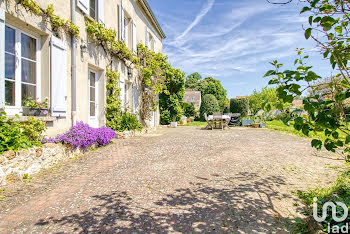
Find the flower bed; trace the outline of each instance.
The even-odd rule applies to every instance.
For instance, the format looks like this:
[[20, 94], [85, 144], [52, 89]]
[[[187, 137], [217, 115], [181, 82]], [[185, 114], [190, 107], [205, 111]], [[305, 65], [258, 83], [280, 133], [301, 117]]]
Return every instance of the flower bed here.
[[89, 125], [82, 122], [78, 122], [75, 126], [71, 127], [69, 131], [55, 138], [44, 138], [43, 143], [61, 143], [69, 145], [73, 147], [74, 149], [79, 148], [85, 149], [86, 148], [92, 146], [96, 144], [98, 148], [99, 147], [104, 146], [110, 143], [113, 138], [115, 138], [115, 132], [111, 129], [107, 127], [95, 128], [90, 127]]

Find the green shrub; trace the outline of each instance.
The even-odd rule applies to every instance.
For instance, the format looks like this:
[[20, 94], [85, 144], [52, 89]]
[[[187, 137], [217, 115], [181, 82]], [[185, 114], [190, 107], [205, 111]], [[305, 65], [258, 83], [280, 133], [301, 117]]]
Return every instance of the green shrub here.
[[138, 130], [143, 128], [143, 126], [139, 121], [136, 116], [136, 115], [128, 113], [123, 113], [121, 117], [120, 123], [118, 125], [118, 131], [123, 132], [121, 131], [134, 130]]
[[240, 113], [242, 117], [244, 117], [248, 115], [249, 105], [248, 99], [245, 98], [239, 99], [232, 98], [230, 101], [230, 112], [233, 113]]
[[4, 112], [0, 117], [0, 153], [3, 153], [4, 151], [11, 150], [17, 151], [18, 150], [29, 148], [33, 146], [41, 146], [41, 139], [43, 138], [42, 133], [46, 130], [46, 126], [44, 122], [40, 120], [36, 119], [32, 117], [29, 117], [27, 122], [14, 122], [12, 118], [7, 119]]
[[170, 112], [169, 110], [163, 110], [160, 114], [160, 123], [163, 125], [167, 125], [172, 121], [171, 117]]
[[187, 117], [195, 116], [196, 115], [195, 106], [194, 108], [194, 103], [184, 103], [183, 106], [184, 111], [184, 115]]
[[215, 112], [219, 112], [220, 110], [220, 108], [217, 100], [214, 95], [210, 94], [205, 94], [203, 98], [200, 109], [200, 117], [203, 121], [204, 119], [204, 113], [206, 113], [209, 115], [213, 114]]

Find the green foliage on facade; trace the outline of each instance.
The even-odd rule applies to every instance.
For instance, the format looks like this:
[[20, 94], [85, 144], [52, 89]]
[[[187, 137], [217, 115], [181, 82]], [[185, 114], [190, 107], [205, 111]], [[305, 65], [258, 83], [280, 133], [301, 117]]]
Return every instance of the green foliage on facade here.
[[15, 4], [20, 5], [23, 7], [29, 12], [32, 14], [43, 17], [45, 21], [49, 20], [51, 27], [52, 31], [56, 32], [56, 36], [60, 36], [60, 32], [63, 31], [70, 33], [78, 37], [79, 35], [79, 28], [70, 20], [65, 20], [60, 17], [59, 16], [54, 14], [54, 12], [53, 5], [51, 4], [45, 9], [41, 8], [34, 0], [18, 0]]
[[207, 94], [203, 97], [200, 109], [200, 116], [201, 120], [204, 120], [204, 113], [206, 113], [208, 115], [210, 115], [216, 112], [219, 112], [220, 110], [219, 104], [216, 98], [213, 94]]
[[249, 107], [249, 102], [247, 98], [238, 99], [232, 98], [230, 101], [230, 112], [233, 113], [240, 113], [242, 117], [246, 117], [248, 115]]
[[[87, 32], [90, 38], [95, 41], [95, 43], [102, 46], [107, 55], [109, 55], [111, 60], [115, 57], [123, 61], [129, 61], [134, 64], [137, 64], [140, 60], [135, 56], [133, 54], [125, 44], [122, 40], [122, 42], [117, 39], [117, 34], [115, 30], [106, 28], [101, 24], [95, 21], [86, 18], [85, 23]], [[131, 66], [131, 64], [128, 65]]]
[[43, 121], [36, 119], [33, 117], [28, 117], [28, 120], [24, 122], [16, 122], [11, 118], [7, 118], [4, 112], [0, 114], [0, 153], [10, 150], [14, 150], [15, 151], [32, 147], [33, 146], [41, 146], [42, 134], [46, 129], [46, 125]]
[[116, 131], [118, 131], [122, 112], [121, 113], [120, 97], [119, 78], [120, 76], [118, 72], [114, 71], [107, 67], [106, 71], [106, 75], [107, 81], [106, 88], [107, 92], [106, 99], [106, 126]]
[[157, 97], [159, 94], [159, 103], [161, 123], [163, 124], [167, 124], [175, 119], [179, 119], [183, 113], [182, 106], [184, 96], [185, 76], [180, 70], [172, 67], [168, 61], [168, 57], [163, 55], [162, 53], [156, 53], [151, 51], [146, 47], [139, 43], [138, 48], [138, 57], [140, 58], [139, 71], [139, 75], [143, 90], [142, 94], [142, 98], [141, 119], [146, 120], [152, 111], [156, 109], [157, 103]]

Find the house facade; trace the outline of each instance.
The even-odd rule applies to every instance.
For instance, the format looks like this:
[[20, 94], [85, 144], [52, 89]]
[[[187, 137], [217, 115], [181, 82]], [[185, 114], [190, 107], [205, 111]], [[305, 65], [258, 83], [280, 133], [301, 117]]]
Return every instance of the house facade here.
[[[51, 25], [42, 17], [31, 13], [13, 0], [0, 1], [0, 107], [10, 116], [23, 114], [23, 103], [26, 98], [30, 98], [39, 100], [49, 99], [49, 116], [42, 119], [48, 123], [47, 135], [51, 136], [64, 132], [77, 121], [82, 121], [94, 127], [99, 127], [106, 124], [105, 114], [106, 92], [106, 69], [111, 63], [102, 47], [98, 45], [90, 39], [87, 33], [85, 23], [86, 19], [96, 21], [117, 32], [117, 38], [124, 43], [136, 56], [138, 43], [142, 43], [155, 52], [162, 52], [162, 41], [165, 35], [146, 0], [35, 0], [36, 4], [45, 10], [51, 4], [55, 14], [66, 20], [71, 20], [80, 30], [78, 38], [64, 31], [58, 35], [51, 29]], [[123, 110], [137, 114], [139, 109], [141, 86], [139, 82], [136, 68], [128, 66], [125, 61], [114, 58], [112, 66], [120, 75], [120, 99]], [[159, 125], [159, 111], [153, 111], [151, 119], [147, 122], [148, 126], [155, 127]], [[26, 116], [20, 118], [25, 120]]]
[[186, 90], [184, 96], [184, 102], [189, 104], [193, 103], [196, 110], [197, 111], [199, 111], [201, 104], [201, 91], [192, 91]]

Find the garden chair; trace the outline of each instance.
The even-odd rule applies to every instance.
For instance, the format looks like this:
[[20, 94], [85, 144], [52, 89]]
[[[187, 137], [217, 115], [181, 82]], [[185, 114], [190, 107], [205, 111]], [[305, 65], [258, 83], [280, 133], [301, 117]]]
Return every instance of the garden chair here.
[[217, 122], [221, 123], [220, 124], [220, 127], [223, 131], [224, 127], [222, 115], [222, 113], [218, 112], [214, 113], [213, 114], [213, 119], [215, 123], [215, 128], [217, 128]]
[[209, 119], [208, 120], [208, 116], [207, 113], [204, 113], [204, 116], [207, 123], [206, 129], [212, 128], [210, 129], [213, 130], [213, 127]]

